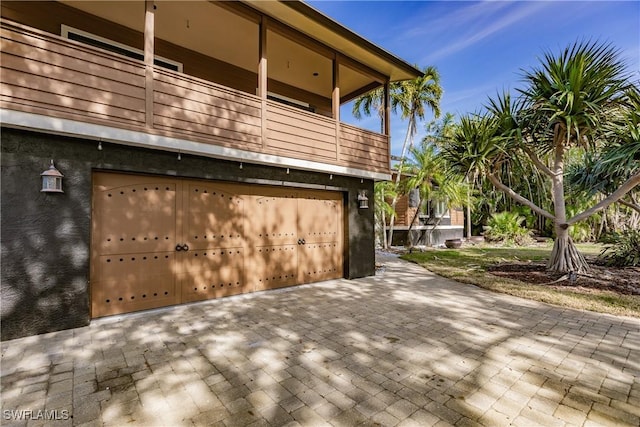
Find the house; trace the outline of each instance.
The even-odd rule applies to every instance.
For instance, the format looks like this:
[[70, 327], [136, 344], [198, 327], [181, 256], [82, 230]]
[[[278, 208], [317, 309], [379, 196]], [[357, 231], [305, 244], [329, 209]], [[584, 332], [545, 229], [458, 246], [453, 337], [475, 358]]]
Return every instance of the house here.
[[300, 1], [138, 1], [121, 2], [95, 1], [6, 1], [1, 3], [2, 48], [0, 118], [2, 126], [1, 147], [2, 340], [86, 325], [94, 318], [336, 278], [356, 278], [375, 274], [373, 209], [365, 209], [362, 199], [373, 195], [373, 182], [390, 178], [388, 101], [383, 134], [341, 123], [339, 106], [377, 87], [388, 89], [390, 82], [416, 78], [420, 71]]
[[[418, 189], [414, 189], [405, 194], [400, 195], [396, 203], [396, 216], [393, 229], [393, 246], [406, 246], [410, 244], [416, 245], [436, 246], [443, 245], [446, 239], [462, 239], [464, 234], [464, 212], [462, 207], [449, 208], [447, 202], [440, 200], [429, 200], [419, 201]], [[388, 219], [386, 230], [388, 235], [390, 228]], [[397, 173], [393, 173], [394, 181]], [[406, 178], [403, 173], [401, 179]]]

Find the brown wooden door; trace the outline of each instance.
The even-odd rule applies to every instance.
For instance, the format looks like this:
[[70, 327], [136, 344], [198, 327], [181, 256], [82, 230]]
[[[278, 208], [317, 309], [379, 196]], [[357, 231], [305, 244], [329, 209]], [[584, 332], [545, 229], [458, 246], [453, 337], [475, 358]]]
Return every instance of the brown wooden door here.
[[298, 283], [308, 283], [338, 278], [343, 276], [342, 222], [342, 196], [338, 193], [316, 192], [306, 192], [298, 197], [298, 215], [297, 222], [299, 235], [302, 240], [299, 251]]
[[179, 283], [182, 290], [182, 302], [186, 302], [209, 299], [253, 291], [248, 289], [244, 275], [245, 239], [244, 225], [245, 211], [245, 200], [235, 193], [238, 189], [224, 184], [215, 185], [200, 181], [182, 181], [182, 206], [179, 226], [179, 243], [180, 247], [176, 247], [180, 263]]
[[175, 274], [177, 268], [175, 247], [176, 243], [176, 216], [178, 209], [177, 184], [175, 180], [162, 178], [105, 174], [94, 174], [91, 279], [92, 316], [96, 317], [175, 304], [180, 301], [179, 290], [176, 285]]
[[292, 285], [343, 277], [343, 220], [342, 197], [340, 193], [208, 182], [202, 181], [105, 173], [96, 173], [94, 177], [91, 279], [92, 317], [97, 317]]
[[256, 290], [273, 289], [297, 284], [298, 249], [297, 244], [297, 205], [295, 191], [273, 188], [255, 188], [261, 192], [249, 196], [249, 206], [247, 222], [248, 226], [247, 238], [249, 250], [248, 277]]

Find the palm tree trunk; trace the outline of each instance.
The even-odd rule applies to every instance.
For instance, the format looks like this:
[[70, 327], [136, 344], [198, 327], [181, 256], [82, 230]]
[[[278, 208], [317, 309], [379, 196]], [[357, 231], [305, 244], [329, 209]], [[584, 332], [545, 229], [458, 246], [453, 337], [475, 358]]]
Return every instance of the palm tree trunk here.
[[[391, 207], [395, 211], [399, 195], [399, 186], [401, 175], [402, 170], [404, 165], [404, 161], [407, 149], [407, 145], [411, 146], [413, 144], [409, 143], [409, 142], [413, 134], [412, 130], [414, 126], [413, 118], [410, 117], [406, 135], [403, 144], [400, 161], [394, 185], [395, 195], [392, 201]], [[388, 244], [387, 248], [392, 245], [392, 241], [394, 228], [395, 218], [393, 215], [390, 220]]]
[[[386, 214], [383, 210], [381, 217], [382, 225], [383, 244], [383, 248], [386, 249], [388, 248], [387, 241], [386, 219]], [[382, 190], [382, 198], [383, 204], [385, 200], [384, 195], [384, 190]]]
[[412, 236], [411, 232], [415, 221], [418, 216], [420, 211], [420, 207], [422, 203], [422, 198], [423, 197], [419, 196], [418, 201], [418, 207], [410, 223], [409, 224], [408, 233], [407, 231], [407, 236], [409, 244], [409, 248], [413, 248], [414, 245]]
[[[388, 249], [392, 244], [393, 233], [395, 220], [395, 216], [392, 215], [390, 219], [389, 228], [389, 235], [388, 235], [386, 244], [385, 248]], [[394, 196], [391, 206], [394, 211], [397, 203], [398, 196]]]
[[[471, 185], [469, 182], [468, 176], [464, 179], [466, 179], [468, 185], [467, 194], [467, 201], [466, 212], [467, 216], [466, 220], [467, 230], [467, 238], [469, 242], [472, 235], [471, 222], [471, 197], [470, 199], [471, 191]], [[473, 182], [475, 186], [476, 177], [474, 176]]]
[[432, 245], [432, 234], [433, 232], [441, 222], [444, 216], [445, 212], [442, 212], [437, 218], [435, 222], [429, 230], [428, 233], [429, 239], [428, 237], [429, 243], [429, 245], [433, 246]]
[[569, 226], [566, 222], [566, 213], [563, 176], [564, 170], [564, 149], [559, 132], [562, 132], [557, 125], [556, 130], [556, 145], [554, 165], [554, 174], [552, 177], [552, 184], [554, 208], [554, 223], [556, 234], [554, 245], [547, 267], [548, 271], [565, 273], [569, 272], [584, 273], [589, 272], [589, 267], [584, 257], [580, 254], [570, 236], [568, 230]]

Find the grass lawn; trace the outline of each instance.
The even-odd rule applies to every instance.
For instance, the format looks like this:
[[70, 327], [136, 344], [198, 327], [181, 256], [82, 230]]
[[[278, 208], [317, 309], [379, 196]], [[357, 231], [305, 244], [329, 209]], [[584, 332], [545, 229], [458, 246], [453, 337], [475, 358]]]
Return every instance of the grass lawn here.
[[[506, 248], [481, 245], [457, 249], [428, 249], [424, 252], [417, 252], [403, 255], [402, 258], [416, 263], [437, 274], [460, 282], [472, 284], [490, 290], [529, 299], [571, 308], [580, 309], [625, 316], [640, 317], [640, 296], [619, 294], [612, 291], [574, 286], [555, 286], [530, 284], [511, 279], [497, 277], [486, 271], [488, 266], [502, 262], [546, 261], [551, 253], [551, 245], [535, 247], [518, 247]], [[585, 255], [597, 255], [601, 249], [601, 245], [591, 244], [578, 244], [580, 251]]]

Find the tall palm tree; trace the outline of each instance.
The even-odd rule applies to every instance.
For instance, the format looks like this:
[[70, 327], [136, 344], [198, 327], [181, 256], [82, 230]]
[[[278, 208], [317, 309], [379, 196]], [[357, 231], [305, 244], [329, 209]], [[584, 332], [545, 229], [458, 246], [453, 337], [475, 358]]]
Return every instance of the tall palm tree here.
[[406, 169], [409, 177], [406, 181], [407, 190], [418, 190], [418, 195], [417, 208], [409, 223], [408, 233], [409, 245], [413, 247], [412, 229], [421, 209], [423, 202], [431, 199], [438, 183], [443, 181], [444, 169], [443, 171], [441, 158], [438, 158], [436, 150], [434, 146], [423, 140], [420, 145], [409, 148], [410, 156], [406, 165]]
[[424, 203], [428, 201], [442, 204], [446, 207], [435, 219], [429, 232], [429, 242], [432, 231], [439, 225], [447, 211], [463, 205], [470, 200], [469, 187], [464, 181], [462, 176], [452, 171], [446, 161], [432, 141], [431, 137], [425, 137], [418, 146], [410, 147], [410, 154], [406, 168], [409, 178], [405, 181], [406, 189], [411, 190], [418, 190], [417, 208], [409, 223], [408, 234], [410, 248], [415, 244], [411, 232]]
[[442, 177], [440, 183], [432, 194], [432, 200], [443, 203], [446, 209], [442, 211], [440, 215], [435, 220], [428, 231], [429, 235], [429, 241], [431, 241], [431, 236], [436, 227], [440, 224], [446, 213], [457, 207], [463, 206], [467, 203], [471, 203], [475, 200], [471, 196], [471, 189], [469, 183], [465, 181], [463, 177], [459, 175], [451, 173], [451, 171], [447, 171]]
[[396, 213], [387, 200], [397, 196], [395, 191], [394, 184], [389, 181], [379, 181], [374, 184], [374, 217], [377, 224], [379, 224], [381, 239], [384, 248], [388, 248], [386, 229], [386, 218], [395, 217]]
[[[401, 152], [400, 161], [397, 174], [394, 182], [397, 195], [392, 200], [391, 206], [395, 210], [398, 198], [401, 174], [404, 165], [407, 149], [413, 145], [413, 139], [417, 131], [417, 122], [424, 119], [428, 110], [433, 111], [435, 118], [440, 116], [440, 101], [442, 94], [442, 89], [440, 85], [440, 76], [438, 70], [432, 66], [428, 66], [423, 69], [423, 75], [415, 79], [392, 84], [390, 90], [391, 106], [394, 112], [400, 112], [402, 119], [407, 120], [407, 129]], [[383, 91], [377, 90], [363, 96], [354, 103], [354, 117], [363, 114], [371, 114], [372, 108], [380, 114], [384, 102], [383, 98]], [[392, 243], [395, 215], [390, 218], [388, 245]]]

